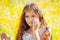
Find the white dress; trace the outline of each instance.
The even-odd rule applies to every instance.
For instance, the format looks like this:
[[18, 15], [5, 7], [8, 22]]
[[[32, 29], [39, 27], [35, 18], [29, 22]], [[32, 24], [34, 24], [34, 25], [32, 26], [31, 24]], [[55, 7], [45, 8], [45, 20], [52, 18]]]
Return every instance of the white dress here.
[[[23, 40], [34, 40], [33, 36], [30, 34], [28, 33], [26, 31], [22, 37]], [[46, 32], [46, 28], [48, 27], [44, 27], [39, 29], [39, 32], [40, 38], [45, 30]]]

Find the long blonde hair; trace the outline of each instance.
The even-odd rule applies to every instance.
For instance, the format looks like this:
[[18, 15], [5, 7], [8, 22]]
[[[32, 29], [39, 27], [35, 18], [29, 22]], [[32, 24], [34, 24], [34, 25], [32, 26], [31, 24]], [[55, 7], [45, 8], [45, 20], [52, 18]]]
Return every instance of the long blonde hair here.
[[22, 14], [21, 25], [21, 26], [18, 31], [16, 38], [16, 40], [22, 40], [22, 35], [25, 33], [23, 32], [30, 28], [28, 24], [26, 23], [25, 18], [25, 12], [26, 12], [30, 10], [31, 11], [32, 9], [35, 13], [39, 15], [39, 21], [41, 21], [41, 24], [46, 25], [45, 21], [44, 21], [42, 13], [38, 6], [34, 3], [29, 3], [31, 4], [26, 5], [23, 10]]

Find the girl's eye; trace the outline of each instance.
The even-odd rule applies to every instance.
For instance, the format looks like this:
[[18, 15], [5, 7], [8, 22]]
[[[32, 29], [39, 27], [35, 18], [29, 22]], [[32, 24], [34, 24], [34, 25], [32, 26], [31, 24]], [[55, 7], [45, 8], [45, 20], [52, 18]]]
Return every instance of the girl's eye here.
[[24, 16], [27, 17], [29, 16]]
[[34, 16], [35, 15], [31, 16], [34, 17]]

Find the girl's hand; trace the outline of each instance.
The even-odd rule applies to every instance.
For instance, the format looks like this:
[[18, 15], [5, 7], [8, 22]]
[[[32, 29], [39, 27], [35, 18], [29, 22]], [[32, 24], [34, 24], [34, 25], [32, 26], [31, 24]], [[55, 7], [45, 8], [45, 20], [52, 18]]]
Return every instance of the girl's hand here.
[[35, 36], [34, 40], [40, 40], [40, 37], [38, 32], [40, 25], [41, 24], [37, 18], [36, 17], [33, 21], [33, 28], [34, 36]]
[[41, 24], [41, 22], [36, 18], [34, 18], [33, 21], [33, 30], [36, 31], [38, 30]]

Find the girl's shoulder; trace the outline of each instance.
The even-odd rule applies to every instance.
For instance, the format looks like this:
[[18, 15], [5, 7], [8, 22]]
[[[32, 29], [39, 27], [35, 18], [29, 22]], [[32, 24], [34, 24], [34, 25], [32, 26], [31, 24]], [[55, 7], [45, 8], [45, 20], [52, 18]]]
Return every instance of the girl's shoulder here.
[[41, 40], [45, 39], [50, 40], [52, 35], [51, 32], [50, 28], [48, 27], [46, 27], [42, 34], [41, 39]]
[[41, 37], [43, 33], [48, 30], [50, 32], [51, 32], [50, 28], [47, 26], [44, 27], [39, 29], [39, 34]]

